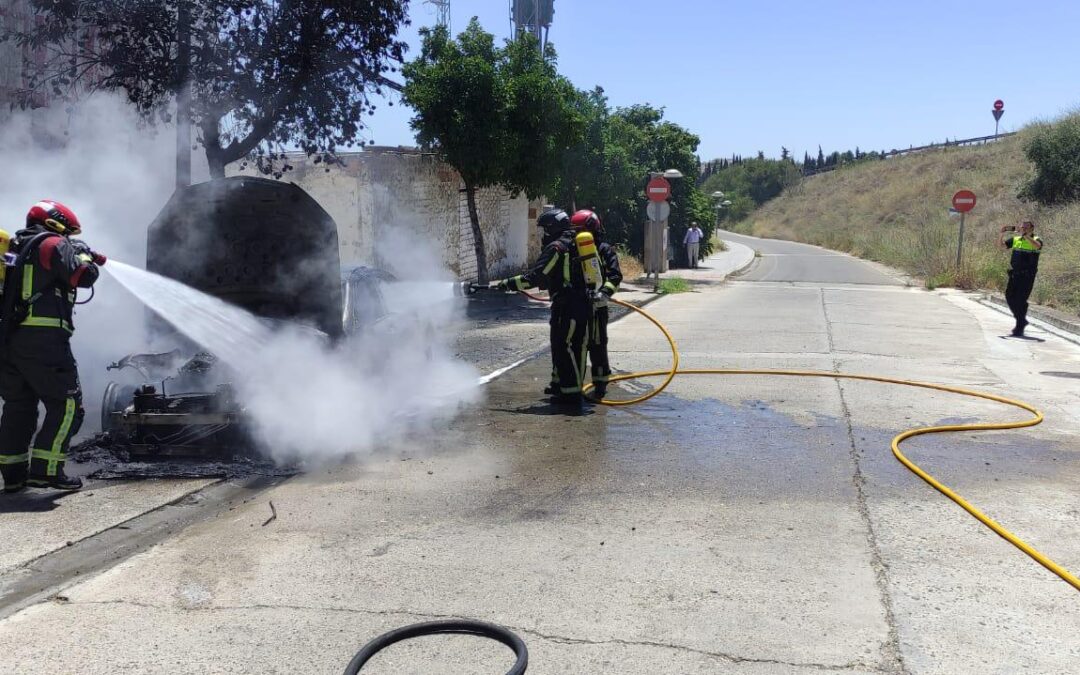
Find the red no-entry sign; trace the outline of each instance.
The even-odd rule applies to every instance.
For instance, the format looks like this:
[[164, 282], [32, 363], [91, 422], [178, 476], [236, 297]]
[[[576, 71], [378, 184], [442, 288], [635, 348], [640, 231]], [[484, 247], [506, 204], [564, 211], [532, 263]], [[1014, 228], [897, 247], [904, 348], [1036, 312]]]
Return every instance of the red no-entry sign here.
[[670, 195], [671, 189], [670, 183], [664, 178], [658, 176], [651, 179], [648, 183], [646, 189], [646, 196], [650, 201], [659, 202], [666, 201]]
[[1003, 110], [1004, 106], [1003, 100], [999, 99], [995, 101], [993, 105], [993, 109], [998, 111]]
[[965, 213], [973, 209], [976, 204], [976, 194], [969, 190], [961, 190], [956, 192], [952, 199], [953, 208], [960, 213]]

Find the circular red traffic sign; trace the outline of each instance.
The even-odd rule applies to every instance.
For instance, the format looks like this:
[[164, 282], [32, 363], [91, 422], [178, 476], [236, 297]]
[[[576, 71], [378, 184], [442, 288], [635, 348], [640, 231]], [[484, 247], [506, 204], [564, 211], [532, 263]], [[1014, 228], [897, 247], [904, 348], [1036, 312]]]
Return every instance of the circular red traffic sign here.
[[648, 183], [646, 189], [646, 196], [650, 201], [659, 202], [666, 201], [670, 195], [671, 191], [670, 183], [663, 177], [658, 176], [651, 179]]
[[1000, 99], [999, 99], [994, 102], [993, 106], [994, 110], [1003, 110], [1004, 106], [1004, 102]]
[[957, 211], [963, 213], [972, 210], [976, 204], [976, 194], [969, 190], [961, 190], [956, 192], [952, 199], [953, 208]]

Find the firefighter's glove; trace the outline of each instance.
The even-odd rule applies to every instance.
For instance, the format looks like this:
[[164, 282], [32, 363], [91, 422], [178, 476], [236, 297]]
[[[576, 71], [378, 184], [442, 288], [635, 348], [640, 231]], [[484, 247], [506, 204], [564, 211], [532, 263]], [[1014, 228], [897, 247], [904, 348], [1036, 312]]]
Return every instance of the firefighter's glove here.
[[500, 291], [507, 292], [511, 290], [510, 285], [510, 280], [504, 279], [495, 284], [495, 288]]
[[87, 264], [92, 263], [102, 267], [107, 261], [107, 257], [91, 249], [88, 244], [80, 240], [72, 239], [69, 241], [76, 251], [77, 258], [82, 262]]

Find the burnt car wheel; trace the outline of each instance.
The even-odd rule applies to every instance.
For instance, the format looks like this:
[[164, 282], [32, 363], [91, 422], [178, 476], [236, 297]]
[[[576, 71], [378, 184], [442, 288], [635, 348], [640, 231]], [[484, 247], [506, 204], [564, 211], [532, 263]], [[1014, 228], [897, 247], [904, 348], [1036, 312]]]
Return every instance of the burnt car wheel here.
[[137, 387], [133, 385], [126, 385], [111, 381], [105, 388], [102, 400], [101, 413], [101, 429], [105, 432], [113, 432], [120, 427], [113, 417], [114, 413], [123, 412], [132, 401]]

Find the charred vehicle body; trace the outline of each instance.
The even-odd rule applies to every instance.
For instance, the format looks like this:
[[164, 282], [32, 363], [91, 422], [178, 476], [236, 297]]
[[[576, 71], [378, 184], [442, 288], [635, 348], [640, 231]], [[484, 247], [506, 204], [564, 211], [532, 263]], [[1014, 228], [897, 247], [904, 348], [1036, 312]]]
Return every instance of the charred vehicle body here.
[[[295, 184], [245, 177], [212, 181], [178, 191], [149, 227], [147, 245], [147, 269], [248, 310], [266, 322], [316, 330], [330, 342], [366, 331], [389, 315], [383, 289], [395, 279], [388, 273], [364, 267], [340, 268], [337, 226], [317, 202]], [[153, 315], [148, 318], [151, 342], [180, 346], [165, 352], [127, 355], [108, 367], [117, 377], [106, 386], [102, 401], [101, 425], [110, 446], [134, 457], [215, 456], [248, 451], [253, 445], [244, 425], [244, 405], [233, 386], [229, 366], [179, 335], [168, 323]]]

